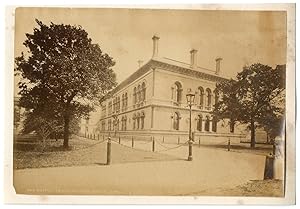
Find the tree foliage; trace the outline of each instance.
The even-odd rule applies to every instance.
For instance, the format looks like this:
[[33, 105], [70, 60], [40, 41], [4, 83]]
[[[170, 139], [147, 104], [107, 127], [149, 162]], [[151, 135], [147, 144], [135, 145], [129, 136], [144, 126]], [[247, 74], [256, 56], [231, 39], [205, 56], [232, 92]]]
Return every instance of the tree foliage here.
[[219, 84], [217, 86], [218, 91], [221, 92], [222, 98], [215, 106], [214, 114], [220, 118], [229, 118], [231, 123], [238, 121], [244, 124], [248, 124], [251, 131], [251, 147], [255, 147], [255, 129], [257, 126], [261, 126], [265, 128], [265, 130], [275, 130], [278, 124], [282, 123], [282, 116], [284, 112], [284, 100], [281, 99], [281, 103], [279, 98], [282, 97], [285, 87], [285, 65], [277, 66], [274, 70], [269, 66], [258, 63], [249, 66], [245, 66], [242, 72], [237, 74], [236, 80], [229, 80]]
[[102, 52], [98, 44], [93, 44], [86, 31], [79, 26], [75, 26], [51, 23], [50, 26], [44, 24], [40, 21], [36, 20], [38, 27], [34, 29], [33, 34], [26, 34], [27, 38], [24, 43], [28, 50], [27, 57], [24, 53], [15, 59], [15, 71], [22, 76], [22, 80], [19, 84], [21, 98], [20, 105], [26, 108], [40, 111], [49, 111], [58, 118], [62, 118], [64, 125], [64, 147], [68, 147], [70, 120], [72, 116], [77, 118], [87, 116], [89, 112], [93, 110], [93, 106], [113, 87], [116, 85], [116, 78], [115, 74], [111, 68], [115, 63], [111, 57], [107, 54]]

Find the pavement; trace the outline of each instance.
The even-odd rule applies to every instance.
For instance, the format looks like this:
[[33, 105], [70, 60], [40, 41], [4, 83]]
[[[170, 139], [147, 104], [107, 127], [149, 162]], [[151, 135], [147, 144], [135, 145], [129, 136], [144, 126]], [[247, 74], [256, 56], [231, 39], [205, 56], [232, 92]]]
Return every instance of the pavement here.
[[[114, 157], [111, 165], [97, 164], [83, 166], [39, 168], [14, 170], [14, 186], [18, 194], [38, 194], [51, 195], [55, 194], [102, 195], [186, 195], [198, 194], [205, 195], [210, 191], [219, 189], [230, 188], [247, 183], [250, 180], [262, 180], [264, 170], [265, 156], [248, 153], [230, 152], [223, 150], [216, 150], [203, 147], [193, 147], [193, 161], [187, 161], [188, 146], [182, 146], [172, 149], [165, 149], [178, 146], [173, 144], [164, 144], [164, 149], [159, 150], [164, 154], [173, 158], [157, 161], [118, 163], [114, 164]], [[130, 151], [131, 148], [114, 143], [112, 148], [120, 146]]]

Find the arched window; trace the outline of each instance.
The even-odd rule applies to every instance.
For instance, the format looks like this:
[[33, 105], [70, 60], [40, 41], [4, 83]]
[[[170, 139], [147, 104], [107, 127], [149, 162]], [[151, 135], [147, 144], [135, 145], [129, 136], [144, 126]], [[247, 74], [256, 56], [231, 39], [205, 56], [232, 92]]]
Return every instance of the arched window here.
[[145, 116], [144, 112], [142, 112], [140, 118], [141, 122], [140, 120], [141, 124], [141, 127], [140, 125], [141, 129], [144, 129], [144, 120]]
[[116, 129], [118, 132], [119, 128], [119, 121], [120, 123], [119, 119], [116, 119], [115, 124], [116, 122]]
[[175, 112], [174, 115], [173, 126], [174, 130], [179, 130], [179, 126], [180, 116], [178, 112]]
[[179, 105], [181, 103], [182, 95], [182, 86], [180, 82], [176, 81], [173, 86], [172, 89], [172, 98], [175, 103], [175, 104]]
[[124, 109], [124, 94], [122, 94], [121, 103], [122, 103], [121, 106], [121, 111], [125, 110]]
[[144, 81], [142, 84], [142, 101], [145, 101], [146, 99], [146, 86]]
[[205, 131], [209, 131], [210, 121], [210, 117], [208, 116], [206, 116], [205, 127]]
[[217, 123], [218, 121], [216, 117], [214, 117], [212, 121], [212, 130], [213, 132], [217, 132]]
[[125, 102], [124, 106], [125, 112], [127, 110], [128, 102], [128, 96], [126, 91], [124, 98], [125, 96], [124, 101], [125, 101], [124, 104]]
[[197, 121], [197, 129], [198, 131], [202, 131], [202, 122], [203, 118], [201, 114], [199, 116], [198, 114]]
[[136, 114], [134, 114], [133, 117], [133, 130], [137, 129], [136, 128]]
[[211, 96], [211, 91], [208, 87], [206, 90], [207, 98], [207, 109], [210, 109], [211, 107], [211, 98], [212, 94]]
[[137, 113], [137, 118], [136, 116], [137, 120], [137, 129], [141, 128], [140, 127], [140, 113]]
[[198, 88], [199, 92], [199, 106], [202, 110], [204, 106], [204, 89], [201, 87]]
[[219, 93], [217, 89], [214, 90], [215, 98], [215, 104], [217, 104], [219, 100]]
[[137, 100], [137, 91], [136, 87], [134, 87], [133, 98], [133, 104], [136, 104]]
[[142, 86], [138, 85], [137, 92], [137, 103], [140, 103], [141, 101], [141, 87]]
[[128, 117], [124, 116], [124, 126], [123, 130], [126, 131], [127, 127], [127, 118]]

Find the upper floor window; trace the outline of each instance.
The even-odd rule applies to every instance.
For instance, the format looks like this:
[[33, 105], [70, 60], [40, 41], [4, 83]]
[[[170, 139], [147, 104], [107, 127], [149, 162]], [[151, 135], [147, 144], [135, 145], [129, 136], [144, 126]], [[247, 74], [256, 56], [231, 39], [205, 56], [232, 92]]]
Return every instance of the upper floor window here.
[[172, 99], [175, 103], [175, 104], [179, 105], [181, 103], [182, 97], [182, 86], [180, 82], [176, 81], [172, 87]]
[[142, 93], [141, 96], [142, 94], [141, 99], [143, 101], [147, 100], [146, 99], [146, 86], [144, 81], [142, 84]]
[[214, 90], [215, 98], [215, 103], [216, 105], [219, 101], [219, 93], [217, 89]]
[[128, 96], [126, 91], [124, 98], [125, 103], [124, 107], [126, 112], [128, 105]]
[[136, 87], [134, 87], [133, 96], [133, 104], [136, 104], [137, 100], [137, 91]]
[[211, 108], [211, 104], [212, 94], [210, 89], [208, 88], [206, 89], [207, 99], [207, 109], [210, 109]]
[[142, 102], [141, 97], [141, 87], [142, 86], [138, 85], [137, 92], [137, 102], [138, 104], [141, 100]]
[[119, 95], [116, 99], [116, 111], [117, 113], [120, 112], [120, 99]]
[[108, 104], [108, 115], [111, 115], [112, 113], [112, 102], [111, 100]]
[[199, 92], [199, 107], [202, 109], [204, 106], [204, 89], [201, 87], [198, 88]]

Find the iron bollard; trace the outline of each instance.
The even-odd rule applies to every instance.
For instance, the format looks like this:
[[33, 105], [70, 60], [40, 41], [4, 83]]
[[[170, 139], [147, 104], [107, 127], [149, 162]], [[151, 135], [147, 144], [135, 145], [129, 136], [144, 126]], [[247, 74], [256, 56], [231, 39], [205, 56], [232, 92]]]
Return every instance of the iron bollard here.
[[155, 141], [153, 136], [152, 143], [152, 152], [155, 152]]
[[107, 163], [105, 164], [110, 165], [111, 161], [111, 139], [112, 138], [108, 137], [107, 148]]
[[164, 141], [164, 135], [163, 138], [162, 142], [164, 143], [165, 139]]
[[270, 152], [270, 154], [266, 156], [265, 164], [264, 175], [264, 180], [269, 179], [273, 179], [274, 177], [274, 158], [275, 158]]
[[231, 146], [230, 142], [230, 138], [228, 141], [228, 151], [230, 151], [230, 146]]
[[178, 135], [178, 144], [180, 144], [180, 137]]
[[134, 140], [132, 135], [132, 149], [134, 146]]
[[121, 144], [121, 139], [119, 135], [119, 144]]
[[199, 136], [199, 148], [201, 144], [200, 138]]
[[190, 139], [188, 143], [189, 145], [189, 152], [188, 161], [192, 161], [192, 151], [193, 141], [191, 140]]

